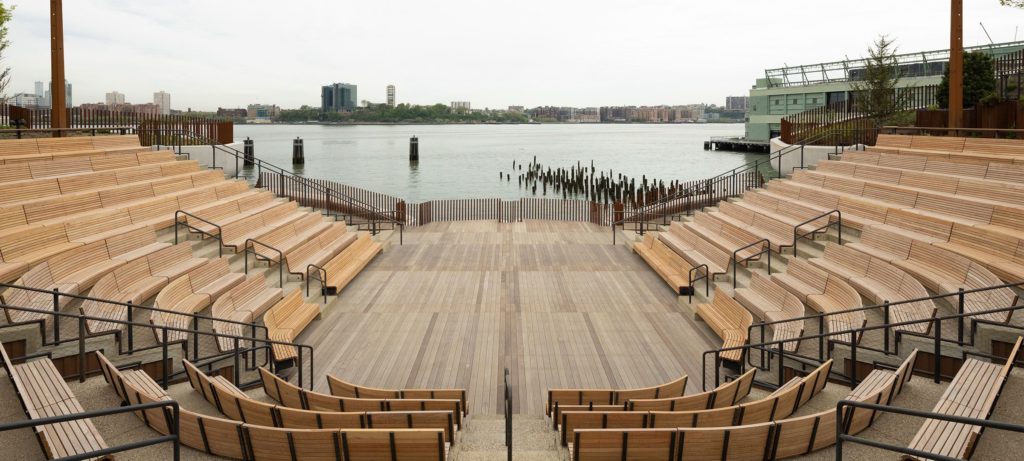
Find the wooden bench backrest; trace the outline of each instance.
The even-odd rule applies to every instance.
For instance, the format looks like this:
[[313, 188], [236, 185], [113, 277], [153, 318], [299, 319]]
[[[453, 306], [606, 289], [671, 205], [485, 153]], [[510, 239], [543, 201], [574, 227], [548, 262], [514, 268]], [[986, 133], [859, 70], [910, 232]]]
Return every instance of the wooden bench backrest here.
[[906, 259], [910, 257], [911, 247], [913, 241], [910, 237], [884, 229], [884, 228], [872, 226], [864, 229], [861, 234], [860, 244], [875, 248], [883, 252], [894, 256], [900, 259]]
[[825, 245], [824, 258], [853, 272], [862, 275], [866, 275], [870, 264], [870, 256], [847, 247], [830, 242]]
[[211, 284], [220, 278], [231, 272], [226, 258], [214, 259], [197, 269], [189, 273], [190, 291], [194, 293]]
[[961, 245], [999, 257], [1008, 259], [1012, 259], [1016, 256], [1021, 244], [1021, 239], [995, 232], [987, 231], [983, 229], [957, 223], [952, 226], [952, 230], [948, 242]]
[[913, 136], [910, 147], [914, 149], [919, 149], [934, 150], [952, 152], [963, 152], [966, 140], [965, 138], [961, 137], [929, 136]]
[[89, 138], [94, 149], [107, 149], [120, 148], [137, 147], [141, 149], [143, 148], [137, 135], [110, 135], [106, 136], [94, 136]]
[[862, 195], [865, 198], [876, 200], [905, 207], [914, 207], [918, 198], [918, 193], [895, 185], [865, 183]]
[[93, 265], [109, 260], [108, 249], [105, 241], [98, 241], [60, 253], [52, 257], [47, 260], [47, 265], [53, 279], [56, 282], [63, 280], [68, 276], [78, 271]]
[[55, 226], [44, 226], [40, 229], [30, 229], [23, 231], [11, 233], [0, 237], [0, 251], [3, 255], [4, 261], [10, 262], [20, 257], [31, 254], [51, 246], [69, 243], [63, 226]]
[[156, 242], [156, 235], [154, 230], [148, 227], [137, 228], [105, 239], [110, 258], [115, 258], [129, 252]]
[[301, 290], [295, 289], [290, 292], [270, 309], [267, 312], [264, 316], [264, 320], [268, 328], [275, 327], [283, 320], [292, 314], [304, 301]]
[[606, 461], [632, 459], [650, 461], [658, 460], [671, 461], [676, 459], [675, 450], [678, 434], [678, 429], [631, 429], [617, 430], [594, 429], [575, 431], [573, 461], [588, 460]]
[[803, 259], [792, 259], [787, 266], [786, 273], [807, 285], [817, 290], [819, 294], [825, 292], [826, 288], [826, 283], [828, 279], [828, 274], [818, 269]]
[[29, 204], [24, 206], [25, 213], [27, 220], [31, 223], [52, 219], [59, 218], [68, 214], [80, 213], [97, 209], [102, 208], [102, 203], [97, 193], [93, 192], [54, 197], [49, 200], [43, 200]]
[[994, 210], [993, 205], [963, 197], [953, 197], [932, 193], [919, 193], [915, 208], [947, 215], [959, 220], [974, 221], [981, 224], [987, 224], [991, 222]]
[[682, 459], [698, 459], [711, 460], [715, 459], [748, 460], [763, 459], [766, 449], [770, 444], [773, 422], [741, 426], [731, 426], [724, 428], [679, 428], [679, 442], [681, 446]]
[[1024, 165], [1019, 164], [1001, 163], [990, 163], [984, 176], [985, 179], [1017, 183], [1024, 183]]
[[912, 136], [888, 134], [879, 134], [877, 138], [875, 146], [884, 147], [910, 148], [913, 140]]

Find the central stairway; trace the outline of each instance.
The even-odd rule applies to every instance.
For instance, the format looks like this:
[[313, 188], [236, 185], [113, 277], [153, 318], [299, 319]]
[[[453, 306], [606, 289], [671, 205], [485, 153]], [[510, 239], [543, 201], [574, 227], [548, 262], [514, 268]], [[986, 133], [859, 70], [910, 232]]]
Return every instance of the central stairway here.
[[[507, 449], [505, 445], [505, 420], [503, 415], [475, 416], [466, 419], [464, 429], [460, 431], [460, 438], [450, 452], [450, 461], [489, 461], [507, 459]], [[514, 415], [513, 420], [513, 459], [520, 461], [562, 461], [567, 453], [559, 447], [549, 422], [542, 416], [532, 416]]]

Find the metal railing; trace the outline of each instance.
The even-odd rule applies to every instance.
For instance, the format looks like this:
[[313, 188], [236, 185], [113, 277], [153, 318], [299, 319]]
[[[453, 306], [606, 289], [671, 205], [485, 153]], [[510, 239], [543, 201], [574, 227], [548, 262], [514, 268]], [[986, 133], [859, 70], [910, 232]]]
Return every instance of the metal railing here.
[[[990, 420], [917, 410], [873, 403], [848, 400], [839, 400], [836, 406], [837, 414], [842, 415], [845, 408], [859, 408], [875, 412], [890, 413], [982, 427], [1019, 433], [1024, 433], [1024, 425]], [[961, 458], [952, 457], [912, 448], [906, 446], [887, 443], [853, 435], [847, 433], [843, 418], [836, 418], [835, 461], [842, 461], [844, 454], [844, 443], [850, 443], [863, 445], [916, 457], [940, 461], [962, 461]], [[970, 459], [972, 453], [967, 453], [966, 459]]]
[[[85, 323], [91, 321], [119, 325], [129, 331], [134, 328], [145, 328], [155, 332], [159, 344], [141, 348], [124, 350], [118, 342], [118, 355], [131, 354], [160, 349], [162, 359], [160, 363], [164, 366], [160, 384], [166, 389], [172, 380], [186, 373], [182, 371], [166, 373], [171, 345], [181, 345], [185, 347], [184, 356], [188, 356], [188, 340], [168, 341], [169, 333], [178, 332], [193, 337], [192, 362], [218, 361], [231, 358], [234, 364], [233, 371], [235, 384], [242, 388], [260, 383], [259, 378], [245, 383], [240, 382], [243, 356], [251, 355], [253, 366], [249, 367], [249, 360], [245, 361], [246, 371], [256, 371], [257, 365], [256, 353], [264, 353], [264, 364], [273, 369], [276, 364], [271, 358], [273, 345], [294, 346], [298, 352], [296, 367], [298, 371], [298, 386], [303, 387], [305, 375], [302, 364], [305, 349], [309, 355], [309, 377], [314, 376], [313, 350], [311, 346], [252, 336], [239, 336], [221, 333], [203, 331], [197, 328], [192, 329], [100, 317], [77, 313], [57, 312], [50, 310], [14, 306], [6, 303], [0, 304], [0, 308], [10, 311], [28, 312], [43, 315], [43, 319], [12, 323], [0, 326], [0, 330], [15, 327], [37, 323], [44, 325], [47, 317], [58, 323], [58, 318], [74, 319], [78, 327], [76, 337], [44, 345], [45, 346], [56, 346], [64, 343], [77, 342], [78, 348], [77, 356], [80, 381], [84, 381], [87, 373], [87, 355], [90, 351], [86, 345], [86, 339], [118, 334], [116, 330], [89, 334]], [[230, 351], [200, 356], [198, 346], [200, 336], [210, 338], [215, 342], [221, 339], [231, 340], [234, 346]], [[228, 320], [214, 319], [219, 322], [236, 323]], [[309, 385], [312, 390], [313, 380], [309, 378]], [[241, 347], [249, 341], [251, 346]], [[188, 316], [188, 314], [174, 313], [177, 315]], [[121, 303], [100, 300], [114, 304]]]
[[1018, 128], [957, 128], [935, 127], [911, 127], [883, 126], [880, 130], [881, 134], [923, 135], [942, 136], [965, 137], [983, 137], [1006, 138], [1011, 136], [1016, 139], [1024, 138], [1024, 129]]
[[[180, 460], [180, 410], [178, 402], [173, 400], [165, 400], [156, 402], [144, 403], [64, 415], [47, 417], [4, 423], [0, 423], [0, 432], [67, 422], [159, 408], [164, 408], [169, 434], [91, 451], [67, 457], [59, 458], [59, 461], [73, 461], [99, 458], [114, 454], [169, 442], [173, 445], [172, 459], [176, 461]], [[170, 414], [167, 413], [170, 406]]]
[[268, 244], [261, 242], [254, 238], [248, 238], [244, 244], [244, 268], [246, 274], [248, 274], [249, 268], [249, 254], [252, 253], [257, 260], [261, 259], [267, 261], [269, 265], [273, 265], [273, 260], [271, 256], [265, 255], [256, 250], [255, 245], [257, 244], [276, 252], [278, 259], [279, 287], [283, 289], [284, 271], [284, 253], [279, 249]]
[[[771, 370], [772, 360], [776, 361], [777, 383], [759, 381], [758, 384], [772, 389], [785, 382], [784, 377], [786, 359], [816, 367], [831, 357], [835, 345], [849, 347], [849, 361], [856, 364], [858, 351], [867, 351], [890, 356], [899, 354], [899, 342], [903, 335], [919, 337], [931, 341], [933, 345], [934, 363], [933, 377], [936, 383], [941, 381], [941, 352], [943, 343], [959, 346], [974, 346], [974, 333], [978, 324], [994, 324], [1011, 329], [1024, 330], [1024, 327], [1006, 323], [997, 323], [975, 317], [1004, 313], [1008, 314], [1024, 309], [1024, 305], [1000, 307], [974, 312], [964, 312], [962, 305], [955, 314], [891, 323], [887, 321], [882, 324], [825, 332], [823, 319], [827, 316], [878, 308], [889, 310], [896, 305], [960, 295], [956, 292], [897, 302], [859, 308], [841, 312], [826, 313], [753, 325], [748, 329], [748, 338], [753, 329], [762, 329], [768, 325], [813, 319], [818, 320], [820, 331], [816, 334], [705, 351], [702, 357], [703, 371], [702, 386], [704, 390], [718, 386], [721, 382], [722, 355], [728, 352], [740, 351], [741, 356], [739, 364], [741, 372], [749, 367], [765, 371]], [[952, 321], [959, 325], [970, 322], [972, 334], [969, 340], [942, 338], [943, 321]], [[886, 340], [882, 349], [859, 344], [858, 338], [870, 331], [880, 331], [888, 337], [891, 333], [895, 339], [896, 346], [892, 348]], [[818, 356], [812, 356], [786, 351], [782, 345], [802, 341], [818, 341]], [[856, 365], [852, 367], [849, 376], [834, 370], [833, 374], [855, 386], [859, 379]], [[1024, 281], [1016, 283], [965, 291], [964, 294], [1024, 285]], [[927, 325], [930, 334], [910, 331], [904, 327]], [[756, 351], [759, 357], [769, 357], [755, 364], [752, 360]], [[709, 378], [708, 363], [713, 364], [713, 382]], [[851, 340], [833, 339], [836, 337], [846, 337]]]
[[[226, 145], [220, 144], [211, 139], [201, 137], [188, 130], [160, 130], [165, 134], [172, 134], [176, 133], [183, 137], [198, 141], [203, 145], [210, 145], [212, 162], [210, 169], [224, 168], [217, 166], [217, 153], [221, 152], [234, 158], [235, 165], [234, 178], [239, 179], [242, 165], [256, 169], [256, 178], [259, 179], [264, 171], [280, 175], [281, 196], [285, 196], [285, 183], [286, 178], [298, 186], [303, 193], [302, 197], [319, 204], [342, 203], [347, 204], [349, 215], [356, 209], [370, 224], [370, 230], [375, 232], [382, 222], [398, 227], [401, 234], [404, 223], [394, 216], [394, 211], [387, 211], [381, 210], [354, 197], [348, 196], [309, 179], [292, 171], [268, 162], [254, 156], [248, 156], [243, 152]], [[318, 206], [330, 215], [332, 211], [322, 206]], [[140, 132], [146, 133], [146, 128], [140, 127]], [[303, 206], [312, 206], [309, 204], [304, 204], [300, 202]], [[261, 186], [257, 181], [257, 188]], [[335, 212], [336, 217], [341, 215]]]
[[513, 457], [512, 414], [512, 398], [510, 382], [510, 372], [508, 368], [504, 368], [504, 402], [505, 424], [505, 445], [507, 448], [507, 457], [508, 461], [512, 461]]
[[[217, 240], [218, 246], [219, 257], [223, 257], [223, 253], [222, 226], [183, 210], [175, 210], [174, 225], [175, 237], [174, 242], [177, 246], [179, 242], [179, 234], [178, 232], [179, 226], [184, 226], [192, 231]], [[216, 234], [202, 229], [189, 223], [187, 219], [183, 221], [179, 218], [183, 216], [194, 219], [214, 227], [217, 231]]]
[[[616, 228], [631, 223], [636, 224], [641, 236], [645, 231], [645, 225], [653, 219], [661, 219], [665, 225], [669, 215], [691, 215], [694, 210], [704, 208], [727, 198], [738, 196], [749, 189], [763, 187], [764, 180], [761, 170], [762, 166], [773, 167], [776, 173], [776, 180], [784, 177], [783, 157], [799, 154], [799, 161], [791, 170], [806, 169], [806, 147], [835, 134], [836, 131], [845, 132], [844, 130], [827, 130], [820, 134], [799, 144], [791, 145], [781, 148], [769, 154], [767, 159], [758, 159], [712, 177], [704, 179], [675, 193], [640, 207], [630, 215], [614, 221], [611, 226], [613, 235], [613, 244], [616, 244]], [[834, 145], [834, 154], [845, 152], [846, 145]], [[753, 173], [758, 179], [751, 182], [748, 176]]]
[[[820, 232], [825, 231], [833, 226], [837, 226], [838, 238], [838, 243], [842, 245], [842, 214], [840, 210], [835, 209], [811, 218], [794, 226], [793, 235], [793, 255], [797, 257], [797, 249], [800, 238], [812, 240], [815, 235]], [[815, 229], [810, 230], [805, 233], [800, 233], [800, 228], [825, 217], [829, 218], [826, 224]], [[831, 220], [831, 215], [838, 215], [836, 220]]]

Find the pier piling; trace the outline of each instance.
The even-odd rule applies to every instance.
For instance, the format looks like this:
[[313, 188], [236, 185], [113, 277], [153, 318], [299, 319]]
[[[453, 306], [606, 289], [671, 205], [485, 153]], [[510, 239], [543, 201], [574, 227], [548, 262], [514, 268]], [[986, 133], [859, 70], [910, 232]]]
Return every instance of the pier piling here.
[[293, 165], [300, 165], [304, 164], [304, 147], [303, 140], [297, 137], [293, 142], [293, 150], [292, 161]]

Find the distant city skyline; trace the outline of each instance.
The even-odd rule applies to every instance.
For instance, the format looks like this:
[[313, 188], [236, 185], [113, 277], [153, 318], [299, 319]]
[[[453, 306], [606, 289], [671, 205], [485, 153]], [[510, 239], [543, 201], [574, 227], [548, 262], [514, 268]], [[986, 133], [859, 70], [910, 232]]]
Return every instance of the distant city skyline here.
[[[401, 103], [430, 104], [469, 100], [474, 108], [553, 105], [577, 107], [703, 103], [723, 104], [727, 96], [746, 94], [752, 80], [768, 68], [862, 57], [879, 34], [889, 34], [903, 51], [941, 49], [948, 47], [948, 9], [926, 0], [894, 2], [866, 0], [854, 6], [807, 0], [770, 3], [682, 2], [655, 0], [633, 4], [576, 1], [552, 2], [529, 0], [508, 4], [482, 4], [465, 0], [443, 2], [338, 2], [306, 0], [297, 5], [259, 0], [136, 2], [125, 0], [82, 0], [64, 3], [67, 81], [75, 81], [76, 102], [101, 102], [113, 87], [132, 98], [161, 89], [175, 96], [174, 110], [211, 110], [260, 102], [291, 108], [320, 105], [319, 86], [340, 79], [370, 89], [368, 101], [386, 104], [386, 85], [402, 87]], [[11, 45], [4, 60], [13, 69], [8, 94], [34, 93], [34, 82], [49, 80], [48, 2], [19, 2], [10, 27]], [[983, 22], [995, 42], [1014, 41], [1015, 27], [1024, 22], [1024, 10], [1000, 7], [997, 0], [973, 1], [965, 8], [965, 46], [989, 43], [978, 23]], [[554, 32], [571, 24], [583, 27], [582, 35], [568, 39]], [[353, 17], [352, 26], [333, 31], [335, 17]], [[836, 15], [855, 28], [836, 28]], [[439, 23], [459, 23], [460, 28], [434, 27]], [[333, 30], [329, 37], [309, 31]], [[223, 27], [227, 20], [244, 28]], [[249, 30], [274, 31], [253, 36]], [[779, 16], [779, 23], [764, 19]]]

